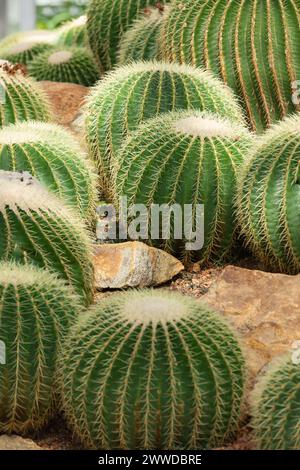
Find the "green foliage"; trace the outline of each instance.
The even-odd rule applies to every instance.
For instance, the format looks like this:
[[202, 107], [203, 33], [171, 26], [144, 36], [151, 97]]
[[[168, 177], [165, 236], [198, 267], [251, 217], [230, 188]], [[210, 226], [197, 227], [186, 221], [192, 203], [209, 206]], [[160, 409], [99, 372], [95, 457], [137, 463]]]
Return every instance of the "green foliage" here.
[[253, 419], [252, 424], [258, 448], [264, 450], [299, 450], [300, 446], [300, 364], [293, 363], [290, 354], [287, 358], [271, 366], [267, 373], [258, 383], [255, 389], [252, 397], [253, 405]]
[[38, 28], [46, 29], [51, 30], [55, 29], [62, 25], [66, 22], [78, 17], [84, 14], [89, 0], [60, 0], [56, 2], [49, 2], [41, 4], [38, 3], [36, 7], [37, 17], [37, 24]]
[[237, 202], [238, 206], [238, 217], [242, 232], [248, 245], [256, 256], [272, 269], [291, 274], [300, 272], [300, 241], [299, 237], [300, 223], [299, 199], [300, 195], [299, 177], [300, 141], [300, 116], [293, 116], [274, 126], [262, 137], [252, 151], [244, 167], [240, 178]]
[[29, 74], [39, 81], [44, 80], [79, 84], [85, 86], [93, 86], [99, 78], [99, 72], [91, 54], [87, 49], [81, 48], [58, 47], [39, 55], [29, 64]]
[[57, 45], [62, 46], [66, 46], [83, 47], [87, 46], [88, 42], [87, 36], [86, 23], [87, 19], [85, 15], [80, 17], [72, 20], [63, 25], [58, 31]]
[[86, 134], [91, 158], [98, 164], [102, 188], [106, 189], [111, 187], [111, 165], [127, 134], [135, 130], [141, 122], [169, 111], [184, 109], [197, 109], [215, 112], [236, 121], [243, 121], [242, 113], [231, 91], [218, 80], [214, 78], [207, 72], [186, 66], [156, 62], [142, 62], [121, 67], [106, 75], [92, 91], [88, 99], [86, 107]]
[[243, 356], [235, 336], [216, 314], [198, 302], [182, 295], [155, 290], [127, 292], [104, 299], [77, 322], [67, 340], [61, 363], [63, 382], [63, 402], [66, 415], [72, 428], [85, 446], [97, 449], [183, 449], [209, 448], [221, 445], [237, 431], [244, 391], [245, 371]]
[[6, 172], [0, 171], [0, 260], [8, 261], [12, 259], [20, 263], [26, 264], [30, 262], [39, 267], [45, 268], [67, 281], [79, 295], [85, 304], [90, 304], [93, 299], [93, 270], [90, 241], [82, 223], [73, 211], [64, 205], [62, 200], [49, 192], [39, 183], [26, 174]]
[[55, 409], [57, 390], [57, 360], [60, 359], [62, 343], [71, 325], [80, 312], [79, 300], [64, 283], [48, 272], [29, 266], [18, 266], [12, 263], [0, 263], [0, 340], [3, 347], [3, 355], [5, 360], [0, 363], [0, 433], [25, 433], [29, 431], [37, 430], [46, 424]]
[[164, 59], [200, 66], [210, 70], [232, 88], [240, 97], [248, 116], [249, 124], [253, 130], [261, 131], [266, 127], [296, 110], [291, 99], [292, 83], [300, 77], [300, 55], [299, 51], [300, 35], [300, 3], [292, 0], [284, 1], [265, 1], [249, 0], [238, 1], [218, 0], [214, 1], [192, 0], [182, 0], [173, 3], [162, 32], [162, 49]]
[[0, 131], [0, 170], [13, 171], [28, 171], [52, 192], [56, 193], [69, 205], [76, 209], [84, 219], [90, 220], [94, 215], [96, 192], [96, 183], [92, 168], [81, 148], [72, 135], [62, 128], [54, 124], [31, 122], [26, 122], [5, 127]]

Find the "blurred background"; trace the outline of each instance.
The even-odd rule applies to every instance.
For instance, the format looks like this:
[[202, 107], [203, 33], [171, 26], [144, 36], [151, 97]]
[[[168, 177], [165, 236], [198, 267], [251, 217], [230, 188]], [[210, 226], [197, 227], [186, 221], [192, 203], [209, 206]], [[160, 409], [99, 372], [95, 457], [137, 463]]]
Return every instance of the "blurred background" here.
[[13, 32], [31, 30], [36, 28], [43, 29], [53, 29], [70, 19], [82, 15], [89, 0], [0, 0], [0, 39]]

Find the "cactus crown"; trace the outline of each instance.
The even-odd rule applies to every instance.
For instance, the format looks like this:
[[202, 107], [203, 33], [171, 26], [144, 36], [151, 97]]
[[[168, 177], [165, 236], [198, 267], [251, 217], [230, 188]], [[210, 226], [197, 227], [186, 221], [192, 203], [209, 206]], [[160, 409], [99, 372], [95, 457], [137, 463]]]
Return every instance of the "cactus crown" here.
[[152, 449], [205, 448], [223, 443], [236, 431], [240, 416], [243, 397], [245, 373], [243, 356], [235, 336], [216, 314], [194, 300], [174, 293], [147, 290], [130, 292], [112, 296], [95, 306], [75, 325], [67, 342], [62, 360], [63, 380], [63, 401], [66, 414], [71, 426], [87, 446], [94, 448]]
[[87, 19], [86, 15], [82, 15], [82, 16], [68, 22], [61, 27], [58, 31], [57, 44], [60, 46], [72, 46], [83, 47], [87, 45], [87, 36], [86, 25]]
[[292, 362], [291, 355], [287, 356], [271, 365], [264, 377], [259, 381], [252, 394], [252, 402], [253, 418], [252, 425], [257, 444], [261, 450], [298, 450], [300, 446], [300, 365]]
[[33, 40], [24, 41], [13, 45], [8, 49], [7, 49], [6, 53], [2, 54], [2, 57], [12, 63], [18, 63], [22, 64], [27, 65], [38, 55], [44, 51], [51, 50], [53, 46], [46, 42], [38, 42], [32, 39]]

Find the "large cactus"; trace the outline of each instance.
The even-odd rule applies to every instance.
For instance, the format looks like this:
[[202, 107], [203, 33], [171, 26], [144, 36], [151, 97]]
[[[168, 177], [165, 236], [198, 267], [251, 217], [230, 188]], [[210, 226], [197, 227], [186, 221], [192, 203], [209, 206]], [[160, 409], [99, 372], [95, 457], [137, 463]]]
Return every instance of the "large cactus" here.
[[191, 67], [155, 62], [141, 62], [116, 69], [105, 77], [92, 91], [89, 97], [86, 108], [86, 133], [91, 156], [98, 164], [103, 187], [111, 187], [111, 177], [110, 173], [111, 161], [115, 156], [128, 132], [134, 131], [141, 122], [165, 112], [181, 109], [197, 109], [211, 111], [238, 121], [243, 120], [239, 106], [230, 90], [219, 81], [206, 72]]
[[60, 46], [69, 46], [83, 47], [87, 46], [88, 42], [86, 25], [87, 19], [86, 14], [80, 17], [72, 20], [63, 25], [58, 31], [57, 36], [57, 44]]
[[5, 127], [0, 132], [0, 170], [13, 171], [28, 171], [51, 191], [57, 194], [67, 203], [75, 209], [79, 211], [83, 218], [89, 220], [94, 214], [96, 191], [96, 183], [92, 168], [80, 147], [71, 135], [64, 129], [54, 124], [31, 122], [25, 122]]
[[38, 55], [29, 65], [28, 69], [31, 76], [38, 80], [46, 80], [51, 81], [73, 83], [85, 86], [93, 86], [99, 78], [99, 72], [90, 51], [86, 49], [77, 47], [58, 47]]
[[160, 291], [133, 291], [109, 297], [97, 305], [75, 325], [67, 341], [62, 359], [63, 401], [65, 411], [72, 428], [85, 445], [92, 448], [161, 449], [211, 448], [222, 444], [236, 432], [241, 410], [245, 376], [243, 356], [235, 336], [217, 315], [198, 302], [182, 295]]
[[[116, 64], [119, 46], [123, 33], [129, 29], [135, 20], [143, 11], [143, 9], [156, 4], [157, 0], [125, 0], [91, 0], [87, 13], [87, 26], [89, 42], [91, 48], [102, 72], [108, 71]], [[167, 3], [165, 0], [161, 4]]]
[[298, 46], [300, 42], [300, 3], [293, 0], [240, 0], [236, 1], [222, 0], [183, 0], [174, 2], [165, 23], [163, 34], [162, 49], [165, 59], [204, 67], [211, 70], [220, 77], [240, 96], [248, 115], [249, 123], [253, 130], [261, 131], [267, 126], [295, 110], [292, 100], [292, 83], [300, 77], [300, 58]]
[[293, 116], [274, 126], [262, 137], [252, 151], [243, 169], [239, 183], [238, 202], [238, 218], [247, 244], [256, 255], [267, 265], [274, 270], [289, 273], [298, 273], [300, 269], [300, 241], [299, 237], [300, 223], [299, 189], [300, 127], [300, 116]]
[[253, 409], [253, 419], [252, 424], [258, 448], [264, 450], [299, 450], [300, 446], [300, 365], [298, 361], [293, 362], [291, 355], [277, 363], [272, 365], [265, 375], [258, 383], [252, 395]]
[[118, 61], [119, 65], [124, 65], [133, 61], [160, 59], [160, 39], [161, 41], [160, 32], [162, 23], [165, 17], [165, 12], [163, 8], [152, 8], [150, 9], [146, 9], [144, 15], [138, 18], [127, 32], [123, 34], [120, 47]]
[[82, 224], [70, 208], [64, 206], [63, 201], [49, 192], [29, 175], [0, 171], [0, 260], [6, 261], [12, 259], [25, 264], [32, 262], [37, 266], [45, 268], [55, 273], [70, 284], [80, 296], [86, 305], [91, 303], [93, 296], [93, 269], [91, 255], [90, 241]]
[[10, 123], [32, 120], [43, 121], [49, 121], [51, 117], [50, 105], [46, 96], [40, 87], [31, 79], [24, 76], [17, 66], [11, 65], [3, 62], [0, 66], [0, 128]]
[[62, 343], [71, 325], [80, 312], [80, 305], [78, 299], [65, 284], [47, 271], [29, 266], [18, 266], [13, 263], [0, 263], [0, 336], [1, 348], [0, 377], [0, 433], [25, 433], [32, 430], [36, 431], [47, 423], [55, 408], [57, 391], [57, 361], [60, 357]]
[[52, 45], [46, 42], [37, 42], [28, 40], [30, 41], [25, 41], [14, 45], [7, 49], [7, 51], [1, 55], [2, 58], [9, 61], [10, 63], [27, 65], [37, 56], [43, 52], [47, 51], [52, 49]]

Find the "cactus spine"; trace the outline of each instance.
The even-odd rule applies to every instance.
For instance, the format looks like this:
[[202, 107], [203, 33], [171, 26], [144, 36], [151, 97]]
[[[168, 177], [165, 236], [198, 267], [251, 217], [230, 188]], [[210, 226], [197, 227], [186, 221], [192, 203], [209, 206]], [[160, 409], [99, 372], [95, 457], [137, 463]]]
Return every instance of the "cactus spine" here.
[[300, 272], [300, 250], [299, 235], [300, 223], [299, 196], [300, 116], [292, 116], [270, 129], [260, 140], [251, 153], [243, 169], [240, 181], [237, 201], [238, 205], [238, 217], [246, 242], [257, 257], [274, 270], [293, 274]]
[[48, 272], [29, 266], [18, 266], [12, 263], [0, 263], [0, 342], [6, 346], [3, 350], [4, 356], [0, 362], [0, 433], [16, 433], [23, 434], [29, 431], [40, 429], [48, 420], [55, 409], [57, 384], [57, 361], [60, 356], [62, 342], [75, 318], [79, 314], [80, 310], [78, 299], [64, 283]]
[[263, 1], [251, 0], [230, 1], [226, 0], [207, 1], [199, 0], [184, 0], [173, 3], [163, 29], [162, 49], [165, 60], [177, 61], [205, 67], [223, 79], [241, 98], [248, 116], [249, 124], [253, 130], [261, 131], [266, 127], [296, 110], [291, 99], [292, 83], [298, 79], [300, 71], [300, 58], [298, 50], [300, 39], [300, 3], [293, 0], [275, 2], [268, 0]]
[[253, 419], [252, 424], [258, 448], [264, 450], [299, 450], [300, 446], [300, 365], [292, 362], [290, 354], [289, 357], [270, 367], [270, 369], [257, 385], [252, 395], [253, 407]]
[[[118, 51], [123, 33], [129, 29], [142, 12], [144, 8], [155, 5], [158, 0], [133, 0], [129, 2], [126, 0], [91, 0], [87, 13], [87, 25], [88, 37], [90, 46], [102, 72], [110, 70], [117, 62]], [[164, 0], [160, 3], [165, 4]]]
[[85, 86], [92, 86], [99, 78], [99, 73], [91, 53], [87, 50], [82, 48], [74, 48], [63, 47], [59, 48], [56, 48], [39, 55], [30, 63], [28, 69], [31, 76], [40, 81], [45, 80], [60, 82], [74, 83]]
[[54, 124], [31, 122], [26, 122], [9, 126], [0, 130], [0, 170], [11, 171], [25, 171], [29, 172], [51, 191], [57, 194], [68, 204], [78, 211], [83, 218], [88, 220], [94, 215], [96, 191], [96, 183], [93, 171], [81, 148], [70, 134], [62, 128]]
[[111, 188], [111, 165], [128, 132], [134, 131], [141, 122], [165, 112], [182, 109], [198, 109], [214, 112], [237, 121], [243, 121], [242, 113], [230, 90], [217, 79], [213, 78], [209, 73], [191, 67], [155, 62], [143, 62], [135, 64], [128, 65], [110, 73], [93, 89], [89, 97], [86, 108], [86, 134], [91, 158], [97, 162], [103, 188]]
[[11, 259], [24, 264], [31, 262], [40, 267], [46, 268], [68, 282], [79, 295], [85, 304], [91, 304], [93, 296], [93, 269], [91, 255], [90, 241], [82, 224], [76, 216], [69, 208], [64, 206], [61, 200], [49, 192], [29, 175], [0, 171], [0, 260], [6, 261]]
[[236, 432], [241, 410], [245, 376], [243, 356], [235, 336], [216, 314], [194, 300], [180, 295], [158, 291], [144, 290], [125, 293], [109, 297], [97, 305], [75, 325], [66, 344], [62, 360], [63, 390], [63, 402], [67, 417], [73, 429], [86, 446], [93, 448], [163, 449], [209, 448], [222, 444]]
[[23, 74], [12, 65], [3, 62], [0, 66], [0, 128], [11, 123], [15, 123], [21, 121], [35, 120], [44, 122], [51, 120], [50, 105], [46, 96], [40, 87], [31, 79], [23, 76]]
[[191, 257], [203, 261], [224, 258], [232, 248], [236, 226], [234, 214], [234, 201], [236, 194], [237, 172], [252, 141], [251, 137], [246, 129], [214, 115], [193, 111], [187, 111], [160, 116], [147, 122], [128, 138], [118, 156], [115, 171], [115, 196], [117, 204], [120, 196], [127, 196], [129, 207], [134, 204], [145, 204], [149, 210], [149, 226], [154, 223], [150, 211], [152, 204], [169, 205], [179, 204], [184, 211], [184, 204], [192, 207], [190, 232], [197, 230], [199, 235], [200, 214], [198, 205], [204, 204], [204, 245], [194, 248], [195, 252], [186, 251], [186, 243], [191, 243], [186, 234], [179, 240], [175, 235], [178, 222], [171, 221], [170, 237], [163, 237], [161, 231], [156, 239], [148, 240], [153, 244], [182, 257], [187, 261]]
[[58, 32], [57, 43], [59, 46], [80, 47], [86, 47], [88, 43], [86, 24], [88, 18], [84, 15], [80, 17], [70, 21], [65, 24], [60, 28]]
[[10, 63], [27, 65], [36, 57], [40, 54], [46, 51], [51, 50], [53, 46], [47, 43], [31, 41], [23, 41], [25, 42], [18, 43], [9, 48], [6, 53], [2, 54], [2, 58], [9, 61]]

